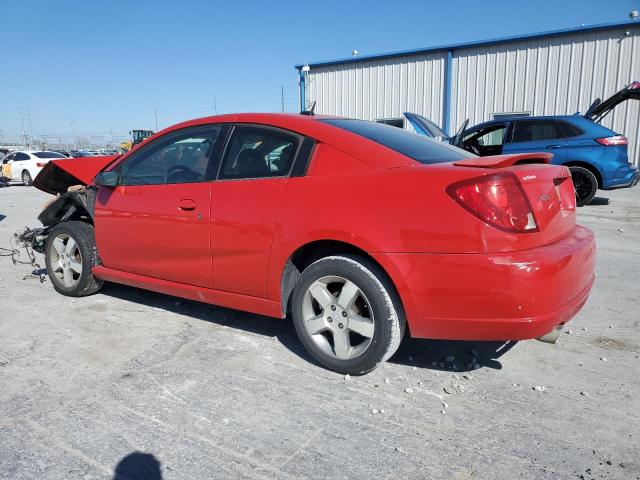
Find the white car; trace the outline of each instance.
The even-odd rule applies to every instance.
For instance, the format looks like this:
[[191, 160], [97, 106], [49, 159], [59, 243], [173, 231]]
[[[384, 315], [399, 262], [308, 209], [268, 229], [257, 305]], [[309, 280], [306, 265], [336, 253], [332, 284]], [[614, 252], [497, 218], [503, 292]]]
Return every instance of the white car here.
[[[2, 159], [3, 169], [3, 173], [8, 176], [5, 172], [10, 170], [10, 180], [22, 182], [26, 186], [31, 185], [33, 180], [49, 160], [54, 159], [67, 158], [57, 152], [47, 151], [24, 150], [22, 151], [15, 151], [10, 153]], [[8, 170], [5, 165], [10, 167]]]

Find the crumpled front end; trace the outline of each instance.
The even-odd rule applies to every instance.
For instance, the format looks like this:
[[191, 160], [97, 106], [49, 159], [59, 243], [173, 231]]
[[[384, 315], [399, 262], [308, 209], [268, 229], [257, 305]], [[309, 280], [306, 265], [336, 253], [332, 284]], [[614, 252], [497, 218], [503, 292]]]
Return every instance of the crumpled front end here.
[[80, 185], [84, 186], [89, 185], [97, 174], [113, 162], [118, 156], [103, 156], [87, 157], [75, 159], [68, 159], [52, 160], [47, 163], [36, 177], [33, 183], [35, 187], [45, 192], [53, 195], [66, 193], [71, 186]]

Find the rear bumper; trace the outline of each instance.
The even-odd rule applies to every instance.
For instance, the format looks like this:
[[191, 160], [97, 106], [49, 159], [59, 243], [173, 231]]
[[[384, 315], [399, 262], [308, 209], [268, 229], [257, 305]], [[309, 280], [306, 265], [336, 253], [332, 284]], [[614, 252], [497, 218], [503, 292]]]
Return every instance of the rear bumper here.
[[525, 251], [489, 254], [377, 254], [373, 255], [391, 275], [402, 299], [412, 336], [423, 338], [474, 340], [516, 340], [534, 338], [544, 335], [556, 326], [568, 322], [586, 302], [595, 278], [595, 241], [592, 231], [582, 227], [577, 227], [571, 236], [553, 244]]
[[637, 168], [633, 167], [629, 167], [629, 170], [622, 179], [612, 181], [610, 185], [606, 185], [603, 190], [611, 190], [621, 188], [626, 188], [635, 186], [640, 180], [640, 172]]

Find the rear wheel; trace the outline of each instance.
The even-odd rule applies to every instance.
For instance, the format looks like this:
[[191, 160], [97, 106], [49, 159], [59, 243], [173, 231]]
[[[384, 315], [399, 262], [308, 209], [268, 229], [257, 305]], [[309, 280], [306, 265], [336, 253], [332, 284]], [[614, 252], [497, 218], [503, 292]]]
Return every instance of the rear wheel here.
[[322, 365], [337, 372], [349, 374], [362, 374], [370, 371], [393, 355], [399, 346], [405, 327], [405, 321], [400, 302], [390, 281], [377, 265], [363, 257], [344, 255], [323, 258], [313, 263], [304, 270], [295, 288], [292, 300], [292, 316], [297, 333], [306, 350]]
[[45, 247], [47, 272], [55, 290], [64, 295], [78, 297], [89, 295], [98, 291], [101, 287], [103, 282], [95, 278], [92, 273], [92, 267], [99, 264], [98, 260], [93, 227], [85, 222], [71, 221], [61, 223], [53, 228], [49, 233]]
[[598, 186], [597, 178], [595, 176], [591, 171], [583, 167], [573, 166], [568, 168], [570, 169], [576, 195], [576, 202], [577, 206], [583, 206], [587, 204], [592, 200], [596, 193]]
[[32, 185], [32, 179], [30, 174], [29, 171], [26, 170], [22, 172], [22, 181], [23, 185], [28, 186]]

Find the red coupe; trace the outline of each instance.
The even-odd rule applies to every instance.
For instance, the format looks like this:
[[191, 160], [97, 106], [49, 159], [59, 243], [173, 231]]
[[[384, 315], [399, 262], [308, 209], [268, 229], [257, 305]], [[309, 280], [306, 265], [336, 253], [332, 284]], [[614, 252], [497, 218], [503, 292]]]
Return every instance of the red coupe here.
[[36, 186], [59, 197], [38, 217], [44, 225], [33, 241], [45, 253], [48, 273], [55, 289], [66, 296], [82, 296], [98, 291], [104, 280], [279, 318], [291, 315], [302, 344], [319, 363], [335, 371], [354, 374], [369, 372], [395, 352], [407, 328], [412, 337], [477, 340], [516, 340], [550, 335], [574, 316], [587, 299], [594, 280], [595, 244], [592, 231], [576, 225], [575, 196], [568, 168], [549, 164], [550, 154], [541, 153], [483, 157], [390, 126], [358, 120], [294, 114], [239, 114], [210, 117], [178, 124], [155, 135], [122, 156], [51, 161], [34, 181]]

